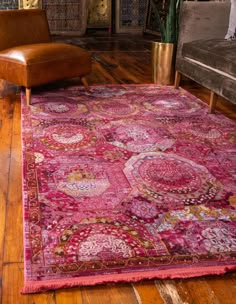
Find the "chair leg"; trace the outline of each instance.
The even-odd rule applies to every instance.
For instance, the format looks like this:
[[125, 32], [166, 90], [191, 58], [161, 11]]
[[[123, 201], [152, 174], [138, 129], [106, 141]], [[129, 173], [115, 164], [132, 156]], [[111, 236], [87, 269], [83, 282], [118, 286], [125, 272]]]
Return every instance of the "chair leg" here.
[[210, 93], [210, 104], [209, 102], [210, 113], [214, 113], [214, 109], [216, 105], [217, 100], [217, 96], [212, 90]]
[[26, 101], [28, 107], [31, 103], [31, 88], [27, 88], [25, 89], [26, 91]]
[[86, 90], [86, 91], [90, 91], [90, 89], [87, 81], [85, 77], [81, 77], [81, 81], [84, 86]]
[[181, 79], [181, 75], [177, 70], [175, 74], [174, 88], [177, 89], [179, 88], [180, 81]]

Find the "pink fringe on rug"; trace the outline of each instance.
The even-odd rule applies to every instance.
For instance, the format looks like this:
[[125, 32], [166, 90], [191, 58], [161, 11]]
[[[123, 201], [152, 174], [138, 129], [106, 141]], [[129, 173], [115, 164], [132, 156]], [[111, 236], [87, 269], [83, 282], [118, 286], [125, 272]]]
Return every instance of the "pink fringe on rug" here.
[[189, 271], [179, 269], [178, 271], [172, 270], [162, 270], [158, 271], [142, 272], [122, 274], [93, 276], [89, 276], [81, 278], [73, 278], [54, 280], [46, 281], [30, 282], [26, 282], [24, 287], [21, 291], [22, 294], [36, 293], [40, 292], [44, 292], [61, 288], [69, 288], [83, 286], [90, 286], [98, 284], [112, 283], [125, 282], [137, 282], [146, 279], [174, 279], [181, 278], [185, 279], [194, 277], [198, 277], [208, 275], [221, 275], [236, 270], [236, 265], [231, 265], [227, 266], [222, 266], [200, 267], [191, 268]]

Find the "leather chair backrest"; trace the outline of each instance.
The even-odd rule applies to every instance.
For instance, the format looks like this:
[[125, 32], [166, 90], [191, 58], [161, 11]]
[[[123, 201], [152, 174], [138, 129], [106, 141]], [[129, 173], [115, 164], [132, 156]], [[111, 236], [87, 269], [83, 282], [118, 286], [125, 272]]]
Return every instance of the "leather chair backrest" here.
[[0, 10], [0, 51], [6, 49], [22, 45], [38, 43], [45, 43], [51, 41], [49, 28], [45, 10], [39, 9], [28, 9], [26, 10]]

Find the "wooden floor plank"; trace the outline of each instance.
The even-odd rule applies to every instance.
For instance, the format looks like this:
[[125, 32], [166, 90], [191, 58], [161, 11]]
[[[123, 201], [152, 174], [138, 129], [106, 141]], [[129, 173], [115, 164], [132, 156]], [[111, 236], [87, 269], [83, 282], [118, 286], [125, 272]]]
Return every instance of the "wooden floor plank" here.
[[145, 52], [142, 53], [141, 58], [137, 57], [132, 53], [121, 52], [123, 53], [113, 52], [109, 54], [105, 52], [100, 53], [96, 53], [96, 59], [104, 69], [106, 69], [109, 73], [111, 75], [122, 83], [150, 83], [151, 79], [151, 74], [150, 65], [145, 63], [150, 56]]
[[161, 296], [154, 282], [152, 281], [143, 281], [145, 282], [136, 283], [132, 284], [139, 304], [164, 304], [164, 301]]
[[80, 288], [72, 288], [74, 289], [63, 290], [59, 290], [55, 292], [56, 296], [56, 304], [67, 304], [71, 303], [76, 304], [84, 304], [82, 298], [82, 294]]
[[93, 72], [92, 74], [87, 77], [89, 84], [113, 84], [117, 83], [117, 82], [111, 74], [98, 62], [94, 62], [92, 66]]
[[[13, 262], [23, 262], [23, 240], [22, 217], [22, 199], [21, 164], [21, 129], [20, 125], [21, 117], [20, 99], [18, 95], [14, 102], [14, 112], [13, 119], [12, 136], [11, 155], [11, 159], [9, 173], [8, 205], [6, 217], [5, 238], [4, 263]], [[14, 244], [14, 250], [11, 249]]]
[[[10, 164], [11, 143], [12, 125], [11, 117], [12, 117], [13, 106], [9, 99], [10, 98], [2, 98], [0, 101], [0, 168], [1, 172], [0, 177], [0, 202], [1, 206], [0, 213], [0, 279], [2, 279], [2, 271], [3, 259], [5, 244], [5, 225], [6, 221], [7, 199], [8, 195], [9, 173], [8, 175]], [[1, 302], [2, 287], [0, 283], [0, 304]], [[5, 84], [1, 81], [1, 88], [5, 88]]]
[[165, 304], [192, 304], [190, 301], [189, 303], [182, 300], [182, 298], [178, 292], [176, 284], [174, 280], [156, 280], [155, 283], [160, 295], [163, 300]]
[[206, 282], [207, 283], [218, 300], [219, 303], [230, 304], [232, 304], [236, 302], [236, 273], [228, 275], [226, 275], [207, 279]]
[[177, 280], [176, 282], [176, 286], [179, 294], [183, 300], [185, 302], [193, 304], [219, 304], [224, 303], [233, 304], [233, 302], [227, 302], [227, 300], [223, 302], [221, 302], [208, 283], [208, 280], [215, 280], [215, 277], [211, 279], [210, 278], [206, 278], [202, 277], [204, 278], [196, 278], [185, 280]]
[[135, 304], [139, 304], [136, 297], [131, 285], [129, 284], [119, 284], [115, 285], [106, 285], [90, 287], [86, 287], [82, 288], [82, 290], [83, 304]]
[[3, 288], [2, 299], [2, 304], [56, 304], [54, 293], [50, 292], [39, 294], [22, 295], [20, 292], [23, 286], [23, 267], [24, 269], [23, 263], [10, 263], [4, 265], [3, 270], [3, 279], [2, 284]]

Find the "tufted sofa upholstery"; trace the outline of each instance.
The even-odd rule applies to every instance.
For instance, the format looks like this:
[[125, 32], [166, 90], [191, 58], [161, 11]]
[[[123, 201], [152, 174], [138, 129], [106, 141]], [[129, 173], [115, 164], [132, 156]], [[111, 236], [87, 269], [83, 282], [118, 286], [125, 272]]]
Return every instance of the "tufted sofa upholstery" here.
[[0, 79], [4, 79], [26, 88], [26, 99], [28, 104], [30, 104], [31, 88], [42, 84], [67, 78], [80, 77], [86, 88], [88, 88], [88, 84], [84, 76], [91, 72], [91, 57], [87, 51], [79, 47], [63, 43], [55, 43], [51, 42], [49, 29], [45, 11], [40, 9], [31, 9], [29, 10], [18, 10], [0, 11]]
[[177, 50], [175, 86], [179, 87], [181, 73], [182, 74], [195, 81], [201, 85], [211, 90], [210, 99], [210, 111], [213, 113], [218, 94], [231, 102], [236, 104], [236, 40], [232, 41], [226, 40], [224, 38], [227, 32], [229, 22], [230, 2], [211, 2], [183, 2], [180, 14], [180, 32]]

